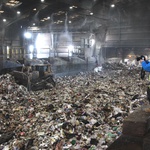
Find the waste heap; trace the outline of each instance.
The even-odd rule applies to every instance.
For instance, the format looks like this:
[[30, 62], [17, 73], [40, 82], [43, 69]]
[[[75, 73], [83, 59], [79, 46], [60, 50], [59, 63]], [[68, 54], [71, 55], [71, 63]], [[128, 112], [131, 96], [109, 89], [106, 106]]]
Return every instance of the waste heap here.
[[138, 70], [128, 70], [123, 67], [116, 69], [113, 66], [113, 71], [105, 71], [97, 73], [90, 72], [86, 73], [81, 73], [76, 76], [70, 76], [56, 79], [57, 86], [51, 89], [38, 91], [33, 93], [27, 91], [25, 87], [16, 84], [12, 76], [8, 74], [0, 76], [0, 84], [1, 88], [0, 95], [0, 149], [5, 150], [82, 150], [104, 150], [116, 139], [122, 134], [122, 123], [125, 117], [126, 117], [135, 110], [149, 103], [146, 99], [146, 81], [140, 81]]
[[127, 66], [125, 64], [121, 63], [115, 63], [117, 62], [113, 63], [105, 62], [107, 63], [102, 64], [102, 67], [105, 69], [114, 70], [118, 70], [124, 68], [124, 70]]

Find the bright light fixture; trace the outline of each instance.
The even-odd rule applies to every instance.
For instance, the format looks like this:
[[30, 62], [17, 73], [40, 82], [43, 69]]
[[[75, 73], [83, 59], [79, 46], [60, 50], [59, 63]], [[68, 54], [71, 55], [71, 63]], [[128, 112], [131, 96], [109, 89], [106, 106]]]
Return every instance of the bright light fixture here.
[[41, 2], [44, 2], [44, 0], [41, 0]]
[[34, 31], [40, 30], [39, 27], [35, 26], [31, 26], [33, 27], [28, 27], [29, 30]]
[[2, 10], [0, 10], [0, 14], [4, 13], [4, 11]]
[[25, 38], [30, 39], [32, 36], [33, 35], [29, 32], [27, 32], [24, 34]]
[[115, 6], [115, 4], [111, 4], [111, 7], [114, 8]]
[[7, 46], [7, 50], [9, 50], [9, 48], [11, 47]]
[[77, 6], [73, 6], [75, 5], [69, 7], [70, 9], [77, 8]]
[[93, 12], [91, 12], [90, 15], [93, 15]]
[[20, 11], [17, 11], [17, 14], [20, 14]]
[[6, 19], [3, 19], [3, 22], [6, 22]]
[[20, 5], [18, 4], [22, 4], [22, 3], [16, 0], [11, 0], [7, 2], [6, 5], [9, 6], [14, 7]]
[[74, 48], [74, 46], [73, 45], [69, 45], [68, 48], [69, 52], [72, 52]]

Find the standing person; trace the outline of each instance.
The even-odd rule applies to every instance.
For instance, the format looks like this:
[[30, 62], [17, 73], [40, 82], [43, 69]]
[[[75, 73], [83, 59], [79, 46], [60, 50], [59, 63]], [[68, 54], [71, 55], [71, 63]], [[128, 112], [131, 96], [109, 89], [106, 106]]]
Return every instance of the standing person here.
[[148, 61], [146, 56], [141, 56], [140, 60], [143, 70], [147, 72], [150, 72], [150, 65], [149, 61]]
[[[144, 79], [145, 73], [146, 72], [150, 72], [150, 63], [147, 59], [147, 57], [142, 55], [143, 56], [137, 57], [137, 61], [140, 61], [142, 67], [141, 74], [141, 79]], [[147, 88], [147, 98], [150, 103], [150, 84]], [[148, 79], [150, 83], [150, 74], [149, 76], [149, 79]]]
[[141, 79], [143, 80], [145, 76], [145, 72], [150, 72], [150, 64], [148, 60], [147, 61], [147, 56], [142, 56], [144, 55], [141, 56], [136, 58], [138, 62], [139, 60], [142, 66], [141, 73]]

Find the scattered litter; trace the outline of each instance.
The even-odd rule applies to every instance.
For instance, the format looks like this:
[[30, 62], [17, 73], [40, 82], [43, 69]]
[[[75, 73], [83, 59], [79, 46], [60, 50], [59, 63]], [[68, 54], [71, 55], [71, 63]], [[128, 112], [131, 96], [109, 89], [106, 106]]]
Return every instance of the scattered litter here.
[[81, 149], [88, 150], [95, 150], [100, 149], [104, 150], [116, 139], [122, 134], [122, 125], [124, 118], [128, 116], [129, 114], [143, 105], [148, 103], [145, 93], [146, 85], [145, 87], [146, 81], [141, 81], [138, 75], [138, 70], [134, 70], [136, 74], [131, 74], [127, 68], [119, 64], [105, 64], [102, 71], [98, 74], [94, 72], [83, 73], [76, 76], [62, 77], [56, 78], [57, 86], [46, 90], [42, 90], [34, 92], [28, 92], [26, 88], [15, 83], [15, 81], [11, 75], [7, 74], [0, 76], [0, 149], [5, 150], [19, 150], [23, 149], [34, 150], [69, 150], [73, 149], [77, 150]]

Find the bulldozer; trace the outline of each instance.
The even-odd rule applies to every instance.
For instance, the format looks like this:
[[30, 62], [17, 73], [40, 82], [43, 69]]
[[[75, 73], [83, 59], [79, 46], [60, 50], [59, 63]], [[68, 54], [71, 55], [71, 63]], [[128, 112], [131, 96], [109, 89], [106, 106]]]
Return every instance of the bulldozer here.
[[10, 73], [14, 76], [16, 83], [23, 85], [26, 87], [27, 87], [28, 91], [35, 91], [45, 89], [52, 87], [55, 87], [56, 84], [53, 78], [54, 76], [51, 69], [51, 65], [47, 63], [48, 64], [44, 64], [45, 63], [41, 64], [27, 65], [23, 65], [21, 71], [19, 71], [15, 70]]

